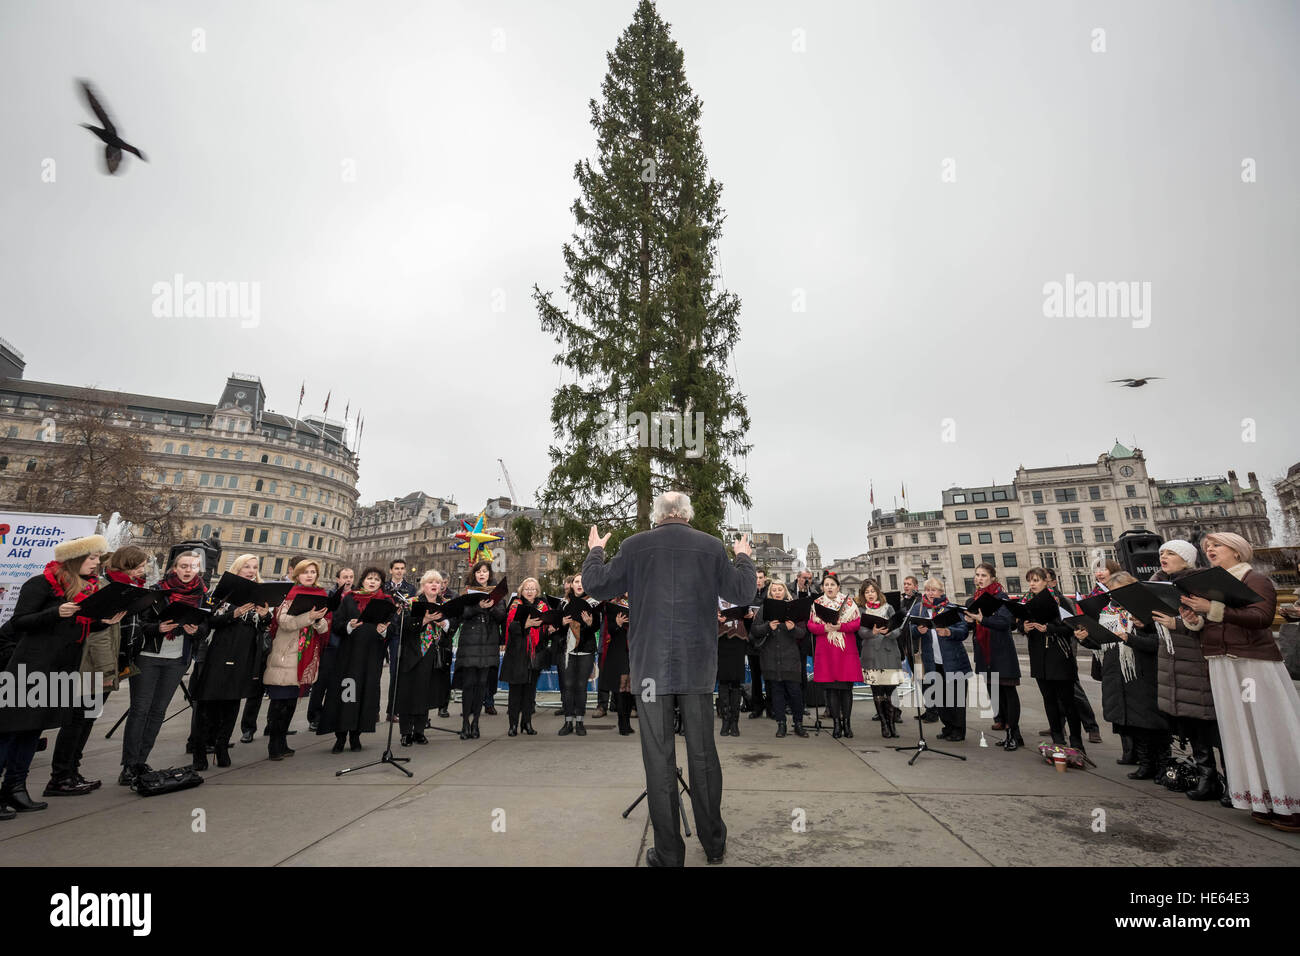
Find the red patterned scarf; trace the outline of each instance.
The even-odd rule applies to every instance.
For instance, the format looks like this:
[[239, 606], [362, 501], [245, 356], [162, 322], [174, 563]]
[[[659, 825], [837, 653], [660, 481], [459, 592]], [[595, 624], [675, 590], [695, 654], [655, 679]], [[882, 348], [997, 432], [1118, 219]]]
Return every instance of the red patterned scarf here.
[[[990, 661], [991, 637], [991, 631], [981, 621], [976, 624], [975, 639], [977, 646], [982, 650], [984, 661]], [[971, 601], [977, 600], [985, 594], [1000, 595], [1003, 591], [999, 582], [994, 579], [988, 586], [977, 589]]]
[[[65, 598], [65, 590], [56, 573], [62, 567], [58, 561], [51, 561], [45, 566], [44, 575], [56, 597]], [[69, 599], [73, 603], [80, 603], [99, 589], [99, 578], [89, 578], [85, 583], [81, 591]], [[89, 632], [91, 626], [94, 622], [89, 618], [78, 615], [74, 618], [81, 631], [77, 643], [83, 643]]]
[[[540, 641], [541, 631], [540, 627], [525, 629], [521, 623], [521, 629], [525, 630], [527, 655], [531, 661], [536, 655], [536, 649]], [[513, 622], [517, 610], [528, 603], [516, 597], [508, 612], [506, 625], [508, 630]], [[545, 611], [549, 609], [544, 600], [540, 600], [535, 604], [528, 604], [530, 610], [535, 609], [539, 611]], [[526, 622], [528, 616], [525, 612], [524, 621]]]
[[[320, 656], [322, 643], [328, 639], [328, 629], [323, 637], [315, 631], [314, 622], [310, 622], [298, 631], [298, 660], [297, 674], [300, 697], [308, 695], [319, 673]], [[288, 607], [298, 595], [327, 596], [327, 591], [318, 587], [307, 587], [295, 584], [286, 597], [283, 607]], [[270, 637], [273, 642], [278, 631], [279, 613], [273, 616], [270, 631]], [[323, 619], [329, 623], [332, 619], [332, 614], [327, 613]]]

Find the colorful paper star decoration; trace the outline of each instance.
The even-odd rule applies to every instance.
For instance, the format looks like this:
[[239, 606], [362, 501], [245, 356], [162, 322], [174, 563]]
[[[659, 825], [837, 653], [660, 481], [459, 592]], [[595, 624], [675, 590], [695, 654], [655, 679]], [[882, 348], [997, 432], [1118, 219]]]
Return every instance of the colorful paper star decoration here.
[[471, 567], [480, 557], [489, 562], [493, 560], [493, 554], [487, 544], [502, 540], [502, 535], [485, 530], [485, 513], [481, 512], [473, 524], [469, 521], [462, 521], [463, 529], [455, 534], [457, 542], [450, 547], [456, 550], [463, 550], [467, 552], [468, 562]]

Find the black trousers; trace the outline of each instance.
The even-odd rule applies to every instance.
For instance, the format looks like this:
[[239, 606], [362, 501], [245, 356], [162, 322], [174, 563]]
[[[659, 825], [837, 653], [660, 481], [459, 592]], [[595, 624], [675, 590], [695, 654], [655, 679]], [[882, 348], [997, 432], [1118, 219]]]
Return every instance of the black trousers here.
[[309, 696], [307, 712], [307, 718], [310, 723], [318, 722], [322, 714], [325, 695], [334, 669], [338, 648], [327, 646], [322, 650], [319, 670], [319, 674]]
[[751, 704], [751, 713], [761, 713], [766, 709], [770, 709], [770, 691], [765, 696], [761, 662], [761, 658], [756, 655], [748, 655], [751, 680], [750, 692]]
[[1017, 740], [1020, 736], [1020, 726], [1021, 705], [1017, 685], [1000, 685], [998, 689], [999, 695], [998, 712], [1009, 733]]
[[248, 733], [256, 733], [259, 714], [265, 694], [263, 686], [258, 680], [256, 692], [245, 699], [241, 722], [241, 731]]
[[803, 690], [800, 681], [790, 680], [782, 680], [778, 681], [768, 680], [771, 704], [771, 712], [780, 723], [785, 721], [787, 702], [789, 706], [795, 723], [801, 722], [804, 714], [804, 705]]
[[509, 721], [512, 726], [516, 725], [521, 716], [526, 717], [531, 717], [535, 711], [536, 692], [541, 671], [531, 670], [530, 679], [527, 683], [512, 683], [508, 684], [509, 691], [507, 708]]
[[728, 719], [739, 716], [741, 705], [741, 681], [719, 681], [718, 698], [723, 718]]
[[51, 780], [61, 780], [73, 778], [76, 774], [86, 746], [96, 719], [79, 716], [75, 721], [61, 728], [57, 734], [52, 755]]
[[608, 710], [610, 701], [611, 693], [609, 690], [598, 690], [597, 699], [597, 704], [598, 708]]
[[699, 694], [659, 695], [653, 700], [641, 700], [638, 705], [642, 753], [646, 776], [647, 799], [656, 852], [663, 864], [670, 866], [684, 866], [685, 844], [681, 836], [680, 803], [674, 728], [676, 710], [680, 709], [687, 753], [688, 775], [696, 833], [708, 856], [720, 855], [725, 848], [727, 831], [721, 815], [722, 773], [714, 741], [714, 706], [712, 693]]
[[1081, 680], [1076, 676], [1073, 687], [1073, 695], [1077, 712], [1083, 729], [1089, 733], [1099, 732], [1099, 726], [1091, 704], [1081, 685]]
[[947, 674], [943, 668], [936, 664], [934, 670], [937, 691], [942, 702], [937, 708], [942, 726], [949, 736], [956, 735], [964, 737], [966, 733], [965, 692], [965, 674]]
[[[1079, 750], [1083, 746], [1080, 716], [1071, 680], [1056, 680], [1038, 679], [1038, 683], [1043, 699], [1053, 742], [1064, 746], [1067, 742], [1064, 733], [1064, 728], [1068, 723], [1069, 733], [1069, 745]], [[1073, 683], [1077, 685], [1077, 677]]]
[[479, 667], [465, 667], [462, 685], [462, 716], [476, 717], [481, 713], [486, 695], [486, 687], [491, 675], [495, 673], [495, 668]]
[[828, 712], [833, 720], [846, 720], [851, 717], [852, 705], [852, 689], [838, 689], [826, 688], [825, 693]]
[[594, 666], [594, 654], [577, 654], [569, 653], [563, 668], [563, 680], [565, 687], [565, 717], [585, 716], [588, 694], [587, 686]]
[[401, 735], [421, 735], [426, 727], [428, 716], [428, 711], [418, 713], [403, 713], [399, 715], [399, 728]]
[[276, 740], [286, 737], [298, 704], [298, 697], [287, 699], [272, 699], [268, 707], [267, 727], [269, 732], [270, 741], [268, 749], [274, 747]]

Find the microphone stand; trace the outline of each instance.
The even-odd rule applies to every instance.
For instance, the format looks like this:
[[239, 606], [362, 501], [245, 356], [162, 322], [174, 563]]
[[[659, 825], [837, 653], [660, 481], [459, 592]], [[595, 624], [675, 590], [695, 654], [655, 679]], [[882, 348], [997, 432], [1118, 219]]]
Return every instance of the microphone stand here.
[[913, 692], [918, 728], [918, 743], [913, 746], [893, 746], [896, 752], [916, 751], [908, 762], [911, 767], [923, 753], [931, 753], [966, 761], [968, 757], [928, 747], [924, 732], [924, 722], [921, 709], [922, 690], [924, 686], [923, 671], [923, 658], [919, 645], [913, 646], [914, 629], [905, 621], [904, 625], [907, 629], [908, 641], [908, 658], [912, 661], [913, 671]]
[[389, 706], [393, 711], [393, 720], [388, 722], [387, 741], [386, 748], [379, 759], [359, 766], [346, 768], [336, 771], [335, 776], [340, 777], [348, 773], [383, 764], [389, 765], [403, 773], [409, 778], [413, 778], [413, 773], [400, 764], [410, 762], [411, 758], [394, 756], [392, 751], [393, 731], [397, 723], [396, 706], [396, 696], [400, 674], [400, 647], [407, 608], [400, 595], [395, 595], [401, 602], [396, 619], [389, 625], [390, 629], [396, 624], [398, 628], [397, 632], [398, 648], [398, 664], [392, 668], [392, 697], [389, 702]]

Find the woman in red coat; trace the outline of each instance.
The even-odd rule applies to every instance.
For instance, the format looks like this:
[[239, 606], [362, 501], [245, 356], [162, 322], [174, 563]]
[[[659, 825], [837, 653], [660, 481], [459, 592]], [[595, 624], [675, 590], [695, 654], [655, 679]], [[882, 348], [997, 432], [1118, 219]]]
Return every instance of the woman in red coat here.
[[860, 624], [860, 611], [850, 596], [841, 593], [838, 580], [833, 572], [827, 572], [822, 578], [822, 593], [814, 603], [837, 614], [837, 620], [827, 622], [815, 611], [809, 618], [808, 630], [814, 637], [814, 681], [823, 686], [833, 723], [832, 737], [854, 737], [851, 726], [852, 686], [863, 677], [856, 637]]

